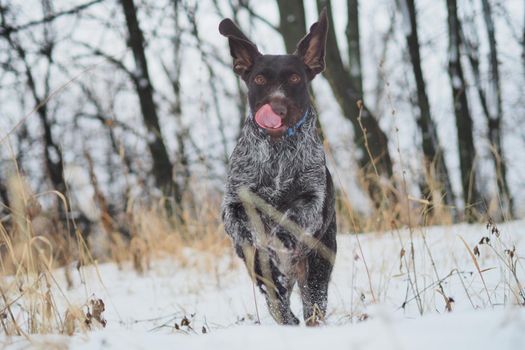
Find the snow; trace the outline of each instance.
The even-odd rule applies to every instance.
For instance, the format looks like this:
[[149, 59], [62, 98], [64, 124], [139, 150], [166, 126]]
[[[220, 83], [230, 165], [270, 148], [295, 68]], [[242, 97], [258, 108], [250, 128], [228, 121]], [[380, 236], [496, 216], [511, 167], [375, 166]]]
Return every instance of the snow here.
[[[0, 343], [11, 349], [27, 348], [29, 343], [36, 347], [80, 349], [233, 349], [347, 349], [519, 349], [525, 347], [525, 309], [515, 305], [521, 301], [517, 285], [506, 267], [505, 249], [515, 247], [518, 257], [516, 275], [521, 284], [525, 279], [521, 253], [525, 250], [524, 220], [499, 225], [499, 238], [483, 225], [460, 225], [424, 228], [358, 235], [342, 234], [338, 235], [338, 253], [330, 289], [328, 315], [325, 325], [315, 328], [277, 326], [268, 314], [262, 295], [254, 290], [245, 269], [229, 248], [220, 254], [185, 248], [181, 256], [160, 258], [152, 262], [150, 267], [142, 276], [126, 264], [121, 269], [111, 263], [81, 268], [83, 282], [75, 269], [75, 287], [69, 290], [62, 288], [66, 298], [57, 298], [59, 308], [65, 310], [67, 304], [82, 305], [90, 298], [100, 298], [105, 302], [107, 327], [85, 333], [79, 332], [71, 337], [60, 335], [33, 335], [29, 339], [0, 337]], [[483, 275], [485, 287], [462, 240], [473, 250], [477, 243], [480, 254], [477, 260]], [[436, 280], [441, 280], [445, 295], [453, 299], [452, 312], [446, 312], [444, 299], [439, 290]], [[409, 242], [412, 235], [417, 281], [413, 279]], [[298, 293], [294, 291], [291, 307], [299, 317], [301, 306]], [[422, 316], [415, 299], [411, 284], [415, 284], [420, 296]], [[478, 244], [482, 237], [488, 237], [493, 248]], [[54, 276], [62, 284], [63, 273], [59, 269]], [[189, 326], [182, 325], [185, 317], [189, 322]]]
[[378, 319], [356, 325], [314, 329], [267, 326], [240, 326], [235, 328], [223, 329], [204, 335], [161, 335], [153, 333], [141, 334], [130, 332], [96, 332], [87, 340], [78, 338], [69, 343], [72, 349], [166, 349], [170, 348], [191, 349], [259, 349], [263, 350], [320, 349], [326, 348], [335, 350], [340, 349], [426, 349], [430, 350], [455, 349], [521, 349], [525, 344], [525, 336], [522, 331], [525, 324], [525, 312], [512, 310], [505, 310], [497, 313], [487, 312], [473, 312], [463, 315], [431, 316], [417, 321], [409, 320], [399, 322], [386, 314], [378, 315]]

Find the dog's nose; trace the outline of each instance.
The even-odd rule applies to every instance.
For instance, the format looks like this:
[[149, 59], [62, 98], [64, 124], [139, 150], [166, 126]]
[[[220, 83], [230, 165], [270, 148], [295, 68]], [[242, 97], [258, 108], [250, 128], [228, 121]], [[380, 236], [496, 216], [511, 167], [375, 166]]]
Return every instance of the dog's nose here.
[[286, 106], [282, 103], [279, 103], [273, 102], [271, 103], [270, 104], [273, 111], [273, 112], [280, 116], [282, 118], [286, 117], [287, 111], [287, 110]]

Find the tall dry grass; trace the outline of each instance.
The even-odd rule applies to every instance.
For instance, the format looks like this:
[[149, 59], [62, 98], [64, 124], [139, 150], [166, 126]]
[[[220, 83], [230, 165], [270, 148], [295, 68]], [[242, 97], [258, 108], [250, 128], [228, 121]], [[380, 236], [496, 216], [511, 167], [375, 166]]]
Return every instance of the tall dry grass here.
[[[82, 281], [83, 268], [88, 265], [96, 266], [101, 262], [113, 261], [121, 268], [124, 264], [131, 265], [139, 273], [145, 273], [150, 267], [151, 260], [170, 258], [176, 259], [183, 265], [191, 263], [183, 252], [188, 248], [217, 255], [226, 253], [230, 243], [223, 233], [218, 210], [220, 201], [210, 199], [199, 206], [184, 210], [178, 216], [168, 215], [162, 200], [147, 206], [129, 201], [123, 213], [113, 216], [108, 212], [105, 195], [99, 191], [94, 176], [91, 183], [95, 188], [95, 201], [100, 211], [99, 219], [91, 224], [91, 232], [83, 232], [71, 214], [67, 195], [53, 191], [45, 193], [34, 193], [24, 177], [18, 174], [8, 180], [10, 207], [5, 209], [9, 214], [0, 220], [0, 334], [24, 336], [37, 333], [56, 333], [71, 334], [76, 331], [90, 329], [102, 323], [100, 300], [87, 297], [83, 305], [72, 305], [67, 300], [67, 292], [57, 280], [65, 279], [67, 289], [74, 286], [74, 274], [79, 274]], [[69, 305], [65, 311], [56, 306], [58, 297]], [[42, 202], [55, 203], [44, 209]]]

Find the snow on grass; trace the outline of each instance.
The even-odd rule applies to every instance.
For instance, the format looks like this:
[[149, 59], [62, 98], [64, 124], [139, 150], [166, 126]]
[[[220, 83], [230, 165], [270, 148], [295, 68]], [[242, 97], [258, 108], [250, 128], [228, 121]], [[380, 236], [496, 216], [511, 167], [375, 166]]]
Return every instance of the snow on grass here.
[[[414, 259], [411, 254], [409, 229], [380, 234], [338, 235], [339, 247], [330, 291], [329, 310], [326, 325], [316, 328], [276, 326], [269, 315], [261, 295], [254, 292], [248, 275], [236, 257], [228, 252], [220, 256], [188, 249], [184, 253], [185, 259], [165, 259], [152, 262], [150, 269], [141, 276], [128, 265], [119, 270], [115, 264], [102, 264], [98, 269], [87, 267], [82, 269], [83, 277], [77, 274], [74, 289], [65, 291], [65, 297], [57, 301], [65, 311], [68, 303], [79, 305], [91, 297], [101, 298], [105, 303], [106, 328], [69, 337], [41, 335], [30, 337], [30, 343], [36, 347], [83, 349], [148, 349], [181, 348], [239, 349], [247, 347], [255, 349], [427, 349], [516, 349], [525, 348], [525, 309], [515, 305], [524, 302], [519, 289], [525, 278], [521, 253], [525, 250], [523, 220], [498, 226], [497, 232], [480, 225], [458, 225], [447, 227], [417, 228], [412, 231]], [[0, 338], [0, 344], [9, 344], [13, 348], [27, 348], [28, 340], [13, 338]], [[293, 295], [292, 306], [297, 315], [302, 315], [298, 292]], [[446, 312], [447, 301], [453, 312]], [[466, 245], [476, 257], [474, 261]]]

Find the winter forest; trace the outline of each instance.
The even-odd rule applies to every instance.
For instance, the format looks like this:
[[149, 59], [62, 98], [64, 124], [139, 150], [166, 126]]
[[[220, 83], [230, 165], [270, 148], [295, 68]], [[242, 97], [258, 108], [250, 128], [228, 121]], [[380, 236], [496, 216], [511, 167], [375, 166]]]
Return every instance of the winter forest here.
[[[451, 294], [455, 287], [474, 308], [525, 303], [522, 281], [525, 272], [515, 244], [501, 241], [499, 231], [522, 231], [525, 203], [525, 0], [67, 0], [0, 0], [0, 314], [0, 338], [38, 333], [73, 334], [107, 326], [98, 302], [106, 301], [108, 328], [112, 325], [107, 288], [79, 288], [90, 280], [82, 269], [105, 264], [111, 280], [122, 270], [142, 276], [164, 269], [165, 257], [176, 257], [178, 266], [207, 271], [198, 274], [217, 281], [217, 289], [207, 297], [222, 298], [222, 284], [232, 279], [235, 257], [221, 223], [220, 208], [228, 162], [249, 112], [246, 84], [233, 71], [228, 40], [219, 34], [218, 25], [223, 18], [231, 18], [264, 54], [292, 53], [325, 6], [329, 22], [324, 71], [313, 80], [309, 93], [319, 116], [318, 127], [335, 187], [338, 231], [349, 256], [340, 260], [354, 273], [349, 304], [332, 306], [333, 324], [355, 323], [374, 316], [368, 305], [396, 303], [419, 316], [436, 309], [450, 311], [462, 298]], [[156, 330], [184, 328], [186, 333], [210, 333], [217, 326], [199, 318], [209, 311], [219, 325], [249, 322], [251, 316], [264, 325], [265, 316], [248, 312], [235, 303], [230, 309], [209, 302], [196, 309], [174, 310], [171, 318], [146, 323]], [[448, 287], [443, 281], [456, 275], [443, 265], [448, 258], [439, 254], [449, 246], [439, 240], [446, 227], [464, 227], [467, 231], [454, 249], [472, 272], [470, 283]], [[385, 272], [374, 271], [374, 249], [391, 249], [394, 263], [406, 277], [392, 295], [385, 285]], [[76, 291], [78, 307], [56, 301], [63, 289]], [[157, 317], [164, 306], [143, 310], [136, 317]], [[242, 272], [249, 305], [253, 304], [249, 279]], [[157, 347], [142, 337], [140, 341], [159, 349], [172, 341], [163, 337]], [[180, 284], [192, 275], [183, 268], [175, 281]], [[480, 240], [479, 231], [488, 231], [493, 243]], [[482, 278], [497, 264], [501, 275]], [[426, 232], [421, 241], [413, 242], [412, 232]], [[385, 233], [385, 238], [371, 238], [362, 232]], [[215, 270], [209, 266], [209, 259], [223, 259]], [[122, 311], [129, 300], [114, 296]], [[207, 256], [198, 261], [189, 251]], [[456, 265], [457, 276], [467, 272]], [[225, 317], [234, 310], [235, 321]], [[59, 268], [57, 280], [50, 272]], [[454, 320], [458, 325], [471, 319]]]
[[[337, 173], [341, 197], [360, 218], [380, 215], [388, 207], [400, 218], [407, 215], [406, 210], [426, 211], [425, 220], [432, 220], [436, 213], [453, 221], [519, 217], [525, 209], [521, 191], [525, 182], [521, 169], [525, 139], [523, 91], [525, 75], [525, 15], [522, 1], [373, 1], [369, 2], [237, 1], [210, 1], [122, 2], [101, 0], [84, 2], [64, 1], [3, 1], [1, 8], [1, 64], [2, 137], [0, 183], [3, 215], [9, 215], [9, 179], [19, 173], [36, 194], [54, 190], [67, 195], [71, 210], [93, 222], [100, 216], [100, 203], [93, 202], [93, 192], [100, 191], [112, 218], [125, 211], [128, 201], [153, 203], [161, 199], [178, 210], [194, 213], [200, 201], [212, 202], [221, 195], [225, 167], [247, 112], [245, 87], [231, 72], [226, 40], [222, 40], [216, 28], [220, 18], [232, 17], [244, 28], [264, 53], [292, 53], [320, 8], [328, 5], [331, 24], [328, 40], [326, 73], [313, 83], [312, 95], [320, 115], [320, 127], [331, 155], [330, 165]], [[44, 210], [57, 210], [58, 200], [50, 197], [42, 198]]]

